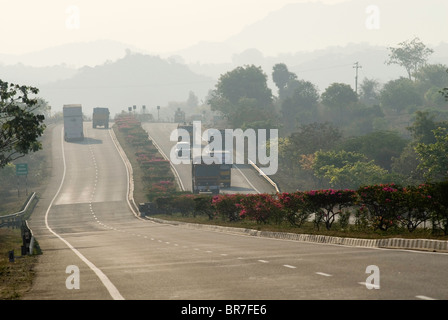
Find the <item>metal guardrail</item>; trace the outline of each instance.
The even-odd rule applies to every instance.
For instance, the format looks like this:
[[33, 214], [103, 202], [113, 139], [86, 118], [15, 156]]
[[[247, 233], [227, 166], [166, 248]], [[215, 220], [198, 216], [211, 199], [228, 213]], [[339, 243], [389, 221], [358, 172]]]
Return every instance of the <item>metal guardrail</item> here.
[[0, 227], [4, 226], [2, 225], [7, 225], [12, 222], [17, 222], [17, 220], [21, 220], [22, 216], [26, 213], [30, 205], [33, 201], [36, 196], [36, 192], [33, 192], [28, 199], [26, 204], [25, 205], [25, 206], [21, 211], [11, 214], [0, 216]]
[[248, 160], [249, 164], [251, 164], [251, 165], [254, 169], [260, 173], [260, 175], [264, 177], [275, 189], [277, 193], [280, 193], [280, 190], [276, 183], [260, 169], [254, 162], [249, 159]]
[[30, 206], [36, 198], [36, 194], [37, 193], [33, 192], [28, 199], [23, 209], [20, 211], [12, 214], [0, 216], [0, 228], [5, 226], [10, 227], [10, 226], [17, 227], [20, 225], [21, 230], [21, 234], [23, 243], [21, 248], [22, 252], [21, 251], [22, 255], [31, 254], [33, 253], [33, 249], [35, 241], [32, 231], [29, 227], [27, 221], [22, 218], [27, 212]]

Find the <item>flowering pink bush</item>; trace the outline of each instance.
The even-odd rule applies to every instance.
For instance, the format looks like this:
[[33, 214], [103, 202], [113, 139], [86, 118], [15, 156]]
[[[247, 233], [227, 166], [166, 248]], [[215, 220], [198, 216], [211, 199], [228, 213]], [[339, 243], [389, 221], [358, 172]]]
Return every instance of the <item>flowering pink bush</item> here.
[[240, 202], [241, 198], [245, 195], [233, 194], [221, 194], [213, 196], [211, 205], [214, 209], [216, 213], [216, 216], [220, 216], [223, 220], [234, 221], [238, 220], [242, 218], [241, 213], [242, 208]]
[[278, 200], [282, 207], [285, 218], [292, 226], [300, 227], [310, 216], [313, 212], [307, 204], [307, 194], [304, 192], [295, 192], [293, 193], [282, 193], [278, 195]]
[[365, 186], [358, 189], [357, 193], [358, 195], [358, 205], [363, 208], [364, 212], [369, 215], [368, 218], [372, 223], [374, 229], [379, 229], [385, 231], [391, 227], [397, 225], [402, 208], [400, 207], [403, 203], [402, 194], [402, 187], [394, 184], [381, 184], [379, 185]]
[[270, 221], [274, 221], [275, 223], [279, 223], [283, 220], [282, 211], [282, 204], [276, 199], [272, 195], [266, 194], [248, 194], [240, 200], [241, 209], [240, 216], [246, 218], [253, 220], [259, 223], [267, 223]]
[[330, 230], [335, 220], [337, 215], [341, 214], [343, 209], [347, 208], [353, 205], [354, 201], [355, 201], [356, 191], [348, 189], [341, 190], [335, 189], [329, 189], [325, 190], [314, 190], [306, 192], [306, 202], [309, 210], [315, 211], [315, 223], [318, 229], [320, 222], [324, 222], [327, 230]]

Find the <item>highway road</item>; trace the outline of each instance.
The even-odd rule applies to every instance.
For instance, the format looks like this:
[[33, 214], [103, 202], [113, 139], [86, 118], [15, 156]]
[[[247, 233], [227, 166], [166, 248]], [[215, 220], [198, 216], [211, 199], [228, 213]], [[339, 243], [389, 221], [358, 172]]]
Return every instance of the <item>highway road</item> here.
[[[274, 193], [276, 192], [274, 187], [248, 164], [235, 164], [231, 171], [232, 182], [230, 188], [225, 188], [221, 189], [221, 193], [243, 193], [247, 194], [254, 193]], [[171, 149], [176, 145], [176, 141], [170, 141], [170, 135], [177, 127], [177, 123], [143, 123], [142, 126], [148, 133], [151, 139], [155, 141], [165, 156], [169, 159]], [[185, 190], [190, 191], [192, 187], [191, 180], [191, 165], [185, 164], [174, 165], [179, 175]]]
[[[61, 125], [52, 129], [52, 168], [51, 183], [39, 202], [29, 222], [32, 230], [43, 252], [35, 269], [36, 279], [31, 290], [24, 296], [25, 300], [97, 300], [101, 299], [132, 300], [317, 300], [392, 300], [448, 299], [447, 272], [448, 254], [440, 253], [379, 249], [311, 243], [240, 235], [157, 223], [137, 217], [127, 202], [128, 172], [108, 129], [93, 129], [85, 123], [85, 141], [77, 143], [63, 142]], [[248, 185], [237, 181], [236, 187], [250, 189]]]

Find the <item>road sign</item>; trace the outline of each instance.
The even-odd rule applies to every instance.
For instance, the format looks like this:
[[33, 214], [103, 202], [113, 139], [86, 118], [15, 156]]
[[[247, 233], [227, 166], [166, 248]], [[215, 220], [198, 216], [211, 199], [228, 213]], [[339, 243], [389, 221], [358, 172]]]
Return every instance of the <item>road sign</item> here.
[[25, 162], [25, 164], [17, 164], [16, 167], [16, 175], [19, 176], [24, 175], [28, 175], [28, 166]]

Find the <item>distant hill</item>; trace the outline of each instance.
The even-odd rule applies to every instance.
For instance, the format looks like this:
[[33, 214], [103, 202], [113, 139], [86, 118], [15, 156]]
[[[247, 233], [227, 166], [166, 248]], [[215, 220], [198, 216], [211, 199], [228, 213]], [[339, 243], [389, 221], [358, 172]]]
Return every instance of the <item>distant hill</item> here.
[[[293, 3], [271, 13], [259, 21], [248, 26], [240, 32], [226, 40], [225, 44], [240, 51], [250, 48], [256, 48], [266, 55], [275, 55], [280, 52], [289, 53], [304, 51], [313, 51], [335, 46], [345, 46], [352, 43], [367, 43], [374, 46], [393, 46], [405, 40], [418, 36], [422, 41], [431, 45], [436, 45], [445, 40], [448, 33], [447, 15], [448, 9], [448, 2], [444, 0], [411, 0], [407, 1], [399, 0], [353, 0], [331, 5], [324, 4], [319, 2]], [[376, 20], [378, 24], [374, 26], [372, 21]]]
[[44, 84], [73, 77], [78, 72], [78, 68], [71, 68], [64, 65], [58, 65], [37, 67], [33, 66], [25, 65], [21, 63], [10, 65], [0, 65], [0, 79], [10, 83], [39, 87]]
[[[240, 53], [251, 48], [257, 49], [266, 56], [277, 56], [283, 54], [293, 54], [300, 52], [312, 54], [313, 52], [331, 47], [345, 47], [351, 44], [365, 44], [384, 47], [395, 46], [399, 43], [417, 36], [425, 43], [432, 46], [437, 46], [443, 41], [447, 41], [448, 27], [447, 19], [448, 1], [444, 0], [411, 0], [407, 1], [399, 0], [352, 0], [331, 5], [318, 2], [309, 2], [291, 3], [278, 10], [272, 12], [253, 24], [248, 25], [238, 33], [221, 42], [202, 42], [174, 53], [183, 56], [187, 63], [195, 64], [199, 61], [205, 64], [218, 63], [231, 63], [233, 54]], [[372, 24], [377, 21], [377, 25]]]
[[71, 78], [46, 84], [40, 87], [40, 93], [52, 106], [55, 111], [62, 110], [63, 104], [76, 103], [82, 104], [84, 113], [91, 114], [93, 107], [109, 107], [113, 115], [136, 105], [140, 108], [144, 104], [150, 112], [155, 112], [157, 105], [162, 107], [173, 101], [187, 101], [190, 91], [194, 92], [199, 98], [203, 98], [216, 83], [212, 78], [196, 74], [190, 70], [187, 66], [172, 62], [153, 56], [129, 52], [126, 56], [114, 62], [109, 62], [93, 67], [83, 67]]
[[116, 41], [104, 39], [105, 40], [99, 40], [87, 42], [79, 42], [60, 45], [33, 52], [18, 55], [6, 54], [0, 54], [0, 63], [4, 65], [13, 65], [19, 63], [26, 65], [37, 67], [61, 65], [71, 68], [77, 68], [85, 66], [93, 66], [101, 64], [107, 61], [114, 61], [125, 56], [127, 50], [144, 53], [145, 51], [134, 46]]

